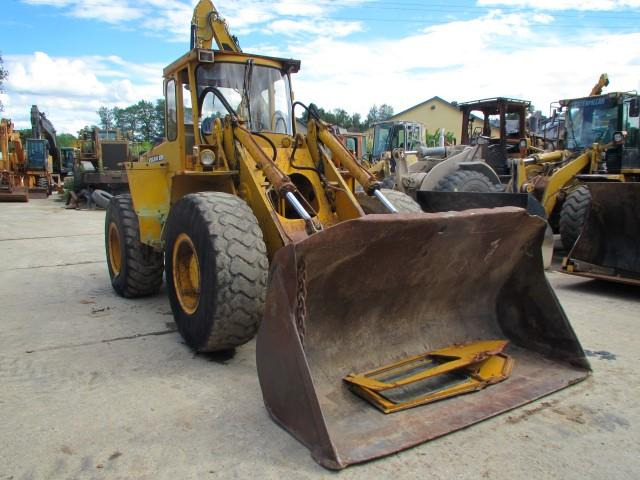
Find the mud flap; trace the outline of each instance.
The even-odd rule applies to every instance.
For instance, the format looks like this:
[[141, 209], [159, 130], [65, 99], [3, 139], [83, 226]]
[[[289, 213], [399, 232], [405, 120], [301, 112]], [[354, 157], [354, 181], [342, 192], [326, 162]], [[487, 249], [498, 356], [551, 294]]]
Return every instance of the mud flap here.
[[[272, 260], [265, 315], [257, 339], [257, 368], [266, 408], [273, 419], [309, 448], [314, 459], [326, 468], [337, 469], [393, 453], [438, 437], [532, 401], [586, 378], [591, 370], [580, 345], [543, 272], [541, 253], [546, 222], [517, 208], [502, 208], [431, 214], [371, 215], [339, 224], [298, 243], [283, 247]], [[514, 361], [510, 378], [481, 390], [386, 415], [352, 392], [343, 378], [354, 372], [365, 372], [417, 355], [459, 344], [499, 339], [509, 341], [504, 353]]]
[[602, 183], [587, 183], [592, 198], [590, 211], [581, 234], [570, 252], [563, 262], [563, 272], [594, 278], [631, 284], [640, 285], [640, 183], [630, 183], [604, 182]]

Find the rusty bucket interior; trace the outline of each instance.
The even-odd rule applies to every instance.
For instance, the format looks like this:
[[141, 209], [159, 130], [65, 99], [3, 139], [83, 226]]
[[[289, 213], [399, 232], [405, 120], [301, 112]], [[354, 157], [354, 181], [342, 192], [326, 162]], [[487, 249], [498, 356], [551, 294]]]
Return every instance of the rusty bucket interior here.
[[640, 285], [640, 183], [597, 182], [599, 183], [586, 183], [591, 193], [591, 208], [583, 229], [577, 241], [564, 262], [563, 269], [568, 273], [589, 277], [626, 283]]
[[[370, 215], [343, 223], [281, 249], [272, 260], [265, 316], [257, 338], [257, 367], [265, 405], [273, 419], [309, 448], [314, 459], [326, 468], [339, 469], [405, 449], [514, 408], [587, 378], [590, 368], [577, 337], [544, 275], [541, 251], [546, 222], [516, 207], [501, 208], [427, 214]], [[344, 378], [351, 374], [370, 371], [427, 352], [467, 343], [506, 340], [505, 353], [513, 362], [509, 377], [481, 390], [386, 414], [353, 392]]]

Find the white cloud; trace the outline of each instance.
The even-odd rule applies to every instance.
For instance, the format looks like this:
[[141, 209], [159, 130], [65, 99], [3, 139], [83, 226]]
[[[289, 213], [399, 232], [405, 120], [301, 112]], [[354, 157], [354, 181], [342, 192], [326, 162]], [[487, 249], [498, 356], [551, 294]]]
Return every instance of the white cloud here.
[[308, 44], [291, 46], [289, 54], [302, 60], [302, 69], [293, 82], [297, 100], [314, 102], [326, 109], [341, 108], [366, 115], [370, 105], [385, 103], [392, 105], [397, 113], [435, 95], [451, 100], [463, 101], [496, 96], [506, 96], [532, 100], [536, 107], [547, 113], [550, 102], [563, 98], [587, 95], [600, 73], [607, 72], [611, 79], [610, 91], [640, 89], [640, 33], [624, 34], [584, 34], [558, 38], [545, 29], [545, 35], [537, 34], [534, 22], [548, 23], [549, 18], [534, 19], [529, 15], [492, 13], [480, 18], [464, 22], [453, 22], [428, 28], [421, 32], [396, 40], [381, 39], [375, 42], [361, 43], [320, 38]]
[[[260, 54], [295, 57], [302, 60], [302, 68], [293, 81], [296, 98], [306, 103], [314, 102], [326, 109], [340, 108], [365, 115], [372, 104], [388, 103], [398, 112], [436, 95], [449, 100], [464, 101], [499, 95], [532, 100], [536, 107], [546, 113], [550, 102], [563, 98], [586, 95], [602, 72], [607, 72], [611, 79], [610, 91], [640, 89], [640, 33], [604, 33], [601, 29], [560, 36], [562, 29], [553, 30], [554, 18], [547, 13], [525, 14], [494, 11], [468, 21], [451, 21], [412, 31], [397, 39], [385, 38], [384, 30], [367, 41], [349, 40], [349, 34], [367, 26], [358, 22], [345, 22], [304, 16], [298, 9], [302, 0], [257, 1], [239, 4], [232, 0], [219, 1], [217, 5], [244, 46], [252, 39], [240, 32], [269, 29], [273, 43], [244, 49]], [[21, 126], [28, 125], [29, 106], [36, 102], [60, 130], [74, 132], [85, 124], [97, 122], [96, 110], [100, 105], [126, 106], [142, 98], [152, 100], [161, 96], [161, 72], [164, 65], [131, 63], [119, 56], [51, 57], [43, 52], [27, 56], [5, 56], [10, 75], [4, 99], [8, 113]], [[141, 0], [127, 5], [142, 9], [158, 9], [158, 15], [146, 15], [140, 23], [149, 32], [170, 32], [177, 40], [182, 34], [185, 44], [194, 1], [162, 0]], [[31, 3], [54, 5], [73, 10], [81, 0], [27, 0]], [[323, 16], [333, 8], [330, 1], [313, 2], [308, 12], [320, 7]], [[280, 16], [282, 12], [301, 15], [294, 20]], [[569, 0], [557, 0], [554, 4], [569, 6]], [[517, 0], [501, 0], [506, 7]]]
[[341, 38], [363, 30], [363, 25], [359, 22], [332, 21], [330, 20], [321, 21], [315, 20], [277, 20], [269, 24], [266, 29], [267, 33], [289, 36], [298, 36], [302, 34], [306, 36], [310, 34], [315, 35], [320, 35], [335, 38]]
[[8, 55], [4, 57], [7, 69], [10, 73], [5, 85], [6, 93], [2, 101], [5, 106], [4, 116], [9, 116], [19, 128], [29, 128], [29, 109], [32, 104], [37, 104], [41, 111], [45, 112], [59, 132], [74, 133], [85, 125], [98, 122], [96, 111], [102, 105], [125, 107], [142, 99], [154, 100], [162, 96], [161, 64], [132, 64], [116, 56], [105, 57], [93, 56], [72, 58], [62, 57], [52, 57], [40, 51], [33, 54], [21, 56]]
[[[60, 8], [63, 13], [73, 17], [104, 22], [123, 28], [133, 28], [140, 29], [156, 37], [161, 37], [168, 41], [189, 41], [189, 27], [194, 7], [198, 0], [20, 0], [24, 3], [35, 5], [44, 5]], [[249, 0], [241, 2], [234, 0], [221, 0], [214, 3], [227, 21], [233, 33], [244, 35], [256, 30], [260, 26], [278, 19], [289, 21], [293, 19], [310, 19], [306, 24], [313, 28], [314, 33], [318, 31], [321, 24], [329, 27], [325, 34], [347, 35], [360, 29], [359, 22], [340, 22], [328, 21], [326, 17], [339, 8], [356, 7], [376, 0], [354, 0], [338, 3], [331, 0], [317, 0], [313, 2], [306, 2], [302, 0], [278, 0], [270, 2], [263, 0]]]
[[532, 8], [542, 10], [570, 10], [593, 11], [604, 11], [615, 10], [626, 7], [633, 8], [640, 7], [640, 0], [478, 0], [477, 4], [480, 6], [500, 6], [509, 7]]

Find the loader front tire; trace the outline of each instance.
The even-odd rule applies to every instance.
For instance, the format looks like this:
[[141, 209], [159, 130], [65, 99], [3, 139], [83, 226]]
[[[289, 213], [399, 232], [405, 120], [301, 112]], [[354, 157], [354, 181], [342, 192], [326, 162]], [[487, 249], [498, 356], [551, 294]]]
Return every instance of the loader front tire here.
[[[382, 188], [381, 191], [400, 213], [407, 213], [422, 212], [420, 205], [408, 195], [400, 191]], [[356, 197], [362, 208], [366, 214], [383, 214], [390, 213], [382, 203], [376, 197], [367, 195], [365, 192], [357, 192]]]
[[250, 341], [257, 331], [264, 307], [268, 273], [268, 260], [261, 230], [253, 213], [246, 202], [236, 196], [220, 192], [202, 192], [187, 195], [178, 201], [171, 209], [166, 228], [165, 264], [170, 303], [178, 329], [188, 345], [197, 352], [207, 352], [229, 350]]
[[591, 205], [591, 195], [587, 186], [582, 185], [570, 193], [566, 198], [562, 206], [559, 223], [559, 230], [563, 246], [567, 251], [571, 249], [580, 235], [586, 221]]
[[470, 192], [489, 193], [497, 191], [495, 186], [487, 176], [479, 172], [470, 170], [457, 170], [446, 175], [439, 181], [434, 190], [446, 192]]
[[130, 195], [119, 195], [112, 198], [107, 207], [105, 218], [105, 245], [108, 268], [112, 286], [118, 295], [128, 298], [133, 298], [151, 295], [157, 292], [162, 284], [163, 266], [163, 257], [161, 252], [157, 252], [148, 246], [140, 243], [138, 218], [134, 210]]

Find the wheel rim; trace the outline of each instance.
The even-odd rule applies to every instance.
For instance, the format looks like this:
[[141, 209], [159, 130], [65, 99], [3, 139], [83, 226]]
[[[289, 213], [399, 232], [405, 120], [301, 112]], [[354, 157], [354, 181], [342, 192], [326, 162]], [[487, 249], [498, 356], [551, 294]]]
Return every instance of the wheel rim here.
[[188, 314], [193, 314], [198, 307], [200, 295], [200, 277], [199, 262], [196, 250], [190, 237], [186, 233], [181, 233], [176, 240], [172, 253], [173, 281], [177, 298], [183, 310]]
[[108, 238], [109, 252], [109, 261], [114, 275], [118, 275], [120, 272], [122, 259], [121, 255], [120, 240], [119, 232], [115, 223], [111, 222], [109, 226]]

